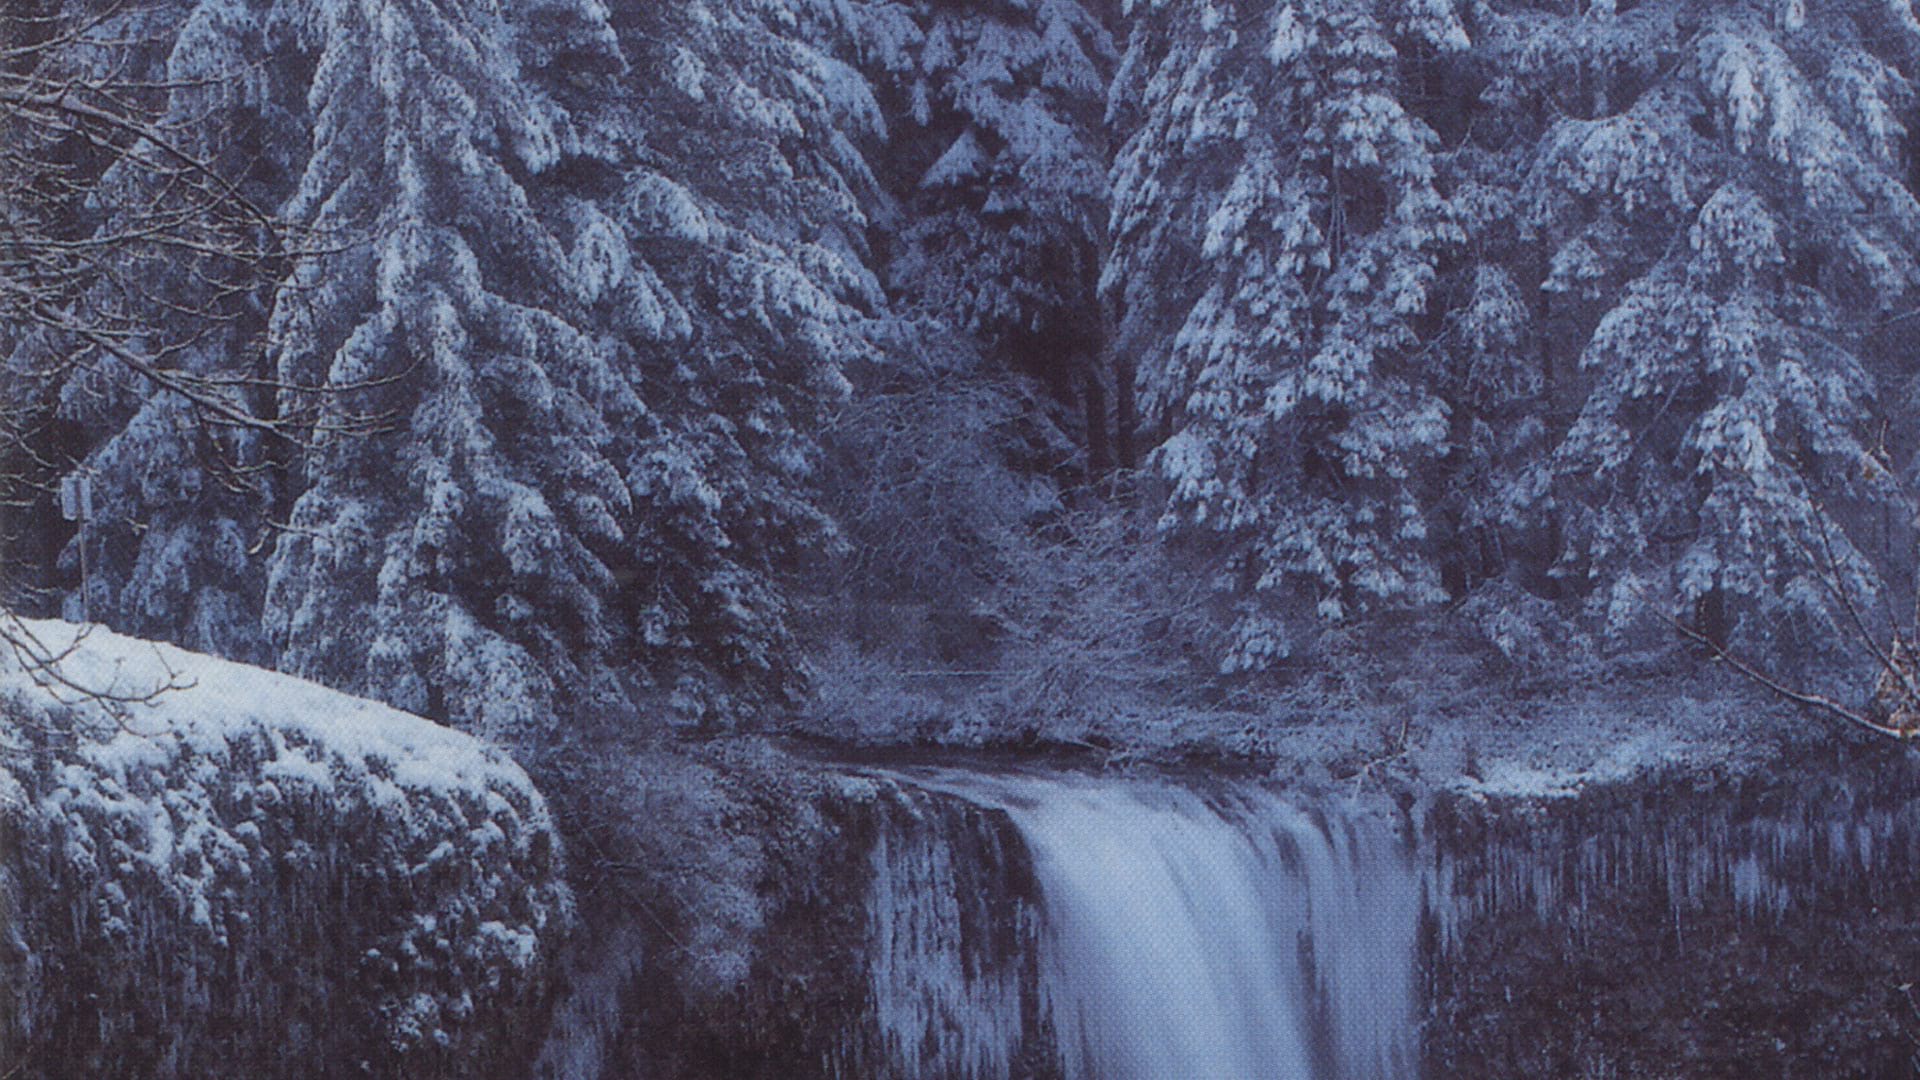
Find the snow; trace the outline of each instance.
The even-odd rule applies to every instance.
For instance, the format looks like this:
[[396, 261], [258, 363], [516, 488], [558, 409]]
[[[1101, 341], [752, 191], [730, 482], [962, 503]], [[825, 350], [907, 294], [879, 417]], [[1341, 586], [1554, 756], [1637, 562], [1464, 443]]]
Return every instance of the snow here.
[[[266, 731], [280, 754], [262, 767], [281, 774], [312, 778], [327, 767], [305, 750], [323, 747], [334, 768], [362, 768], [376, 760], [389, 765], [396, 788], [450, 798], [462, 792], [506, 786], [528, 803], [539, 801], [530, 780], [504, 753], [463, 734], [398, 710], [273, 672], [69, 622], [21, 619], [17, 624], [50, 656], [74, 650], [59, 666], [62, 678], [81, 687], [119, 695], [142, 696], [175, 685], [150, 701], [128, 705], [124, 724], [102, 741], [89, 743], [82, 751], [87, 761], [120, 779], [186, 752], [218, 757], [236, 735], [249, 729]], [[38, 692], [34, 674], [22, 667], [17, 656], [0, 656], [0, 693], [10, 697]], [[99, 708], [64, 686], [49, 691], [86, 712]]]
[[985, 171], [987, 164], [985, 155], [971, 130], [962, 133], [921, 179], [921, 186], [928, 188], [962, 184], [977, 178]]
[[1523, 757], [1498, 759], [1482, 766], [1477, 777], [1459, 779], [1456, 789], [1477, 798], [1552, 799], [1576, 797], [1589, 787], [1627, 782], [1668, 768], [1687, 757], [1687, 743], [1674, 732], [1657, 730], [1630, 734], [1621, 739], [1592, 746], [1576, 746], [1564, 741], [1543, 752], [1537, 749]]
[[[393, 1075], [436, 1075], [419, 1056], [505, 1037], [485, 1027], [528, 1005], [520, 995], [545, 978], [554, 944], [573, 918], [554, 825], [532, 780], [503, 751], [424, 719], [291, 677], [73, 623], [7, 618], [4, 628], [23, 648], [0, 648], [0, 821], [22, 850], [11, 932], [33, 962], [0, 1001], [0, 1030], [34, 1033], [61, 1031], [73, 1001], [90, 996], [115, 1018], [100, 1036], [115, 1054], [146, 1040], [177, 1043], [186, 1076], [223, 1044], [206, 1031], [232, 1023], [264, 1040], [260, 1054], [304, 1053], [281, 1026], [286, 1015], [315, 1015], [325, 1023], [303, 1035], [339, 1054], [388, 1055]], [[300, 980], [264, 982], [248, 974], [298, 964]], [[370, 963], [388, 971], [376, 987], [363, 984]]]

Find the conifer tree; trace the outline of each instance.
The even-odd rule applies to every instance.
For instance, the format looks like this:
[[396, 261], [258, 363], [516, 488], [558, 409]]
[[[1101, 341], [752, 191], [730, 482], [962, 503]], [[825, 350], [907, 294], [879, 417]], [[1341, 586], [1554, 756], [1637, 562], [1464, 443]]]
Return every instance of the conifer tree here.
[[1886, 381], [1911, 378], [1911, 361], [1873, 328], [1912, 302], [1920, 208], [1904, 181], [1915, 25], [1903, 5], [1700, 4], [1671, 0], [1577, 17], [1544, 10], [1483, 11], [1481, 63], [1489, 74], [1484, 131], [1500, 132], [1461, 155], [1483, 179], [1497, 172], [1525, 178], [1506, 192], [1521, 227], [1503, 256], [1516, 280], [1537, 282], [1545, 377], [1556, 384], [1543, 411], [1556, 420], [1552, 458], [1537, 456], [1519, 490], [1520, 517], [1559, 541], [1554, 574], [1617, 620], [1657, 581], [1698, 606], [1703, 630], [1718, 637], [1746, 615], [1761, 614], [1749, 637], [1808, 618], [1815, 627], [1836, 616], [1836, 583], [1862, 607], [1874, 596], [1893, 535], [1865, 525], [1912, 519], [1878, 431]]
[[[872, 5], [853, 26], [894, 120], [883, 168], [894, 188], [886, 279], [909, 313], [932, 318], [975, 338], [1003, 368], [1036, 376], [1063, 402], [1083, 397], [1092, 465], [1107, 466], [1107, 385], [1112, 376], [1099, 368], [1106, 342], [1096, 283], [1105, 248], [1107, 149], [1102, 119], [1106, 87], [1115, 58], [1111, 36], [1095, 10], [1081, 0], [1007, 0], [971, 5], [917, 0]], [[1131, 376], [1119, 384], [1121, 437], [1130, 433]]]
[[1462, 48], [1467, 40], [1445, 5], [1345, 0], [1141, 4], [1113, 101], [1128, 136], [1115, 169], [1113, 258], [1104, 285], [1122, 315], [1122, 346], [1138, 356], [1145, 408], [1170, 432], [1154, 459], [1172, 489], [1166, 526], [1220, 550], [1236, 620], [1221, 666], [1227, 671], [1256, 668], [1289, 653], [1303, 622], [1296, 600], [1332, 619], [1380, 602], [1423, 602], [1441, 595], [1422, 498], [1422, 477], [1447, 440], [1448, 408], [1438, 395], [1424, 328], [1442, 252], [1462, 237], [1436, 179], [1435, 134], [1401, 102], [1405, 53]]
[[776, 572], [829, 526], [807, 499], [810, 409], [843, 386], [835, 365], [858, 346], [849, 299], [872, 300], [872, 281], [860, 273], [846, 169], [859, 164], [843, 131], [872, 107], [858, 79], [787, 37], [800, 14], [775, 4], [635, 6], [612, 18], [597, 4], [564, 2], [503, 10], [415, 3], [321, 3], [287, 13], [289, 38], [312, 59], [313, 152], [289, 212], [322, 234], [360, 234], [368, 241], [304, 268], [276, 310], [274, 336], [284, 383], [329, 387], [322, 414], [386, 415], [391, 430], [367, 439], [318, 430], [272, 570], [266, 618], [285, 667], [488, 732], [524, 738], [561, 712], [618, 720], [655, 690], [696, 716], [787, 694], [796, 680]]
[[[262, 301], [287, 255], [286, 238], [262, 207], [274, 205], [285, 162], [271, 133], [285, 128], [257, 59], [263, 46], [251, 9], [219, 0], [68, 11], [38, 27], [41, 48], [22, 46], [35, 60], [11, 87], [62, 86], [69, 96], [61, 106], [10, 110], [23, 125], [17, 145], [24, 154], [43, 153], [41, 196], [65, 189], [73, 199], [43, 223], [65, 236], [31, 255], [36, 302], [15, 314], [24, 328], [7, 360], [13, 392], [43, 385], [59, 400], [59, 424], [80, 436], [33, 452], [43, 469], [66, 473], [68, 511], [82, 512], [62, 561], [73, 589], [65, 613], [247, 659], [263, 660], [257, 617], [260, 578], [246, 565], [262, 521], [261, 447], [277, 426], [260, 412]], [[38, 533], [53, 534], [58, 507], [42, 497]], [[12, 190], [27, 197], [34, 184], [24, 180]]]

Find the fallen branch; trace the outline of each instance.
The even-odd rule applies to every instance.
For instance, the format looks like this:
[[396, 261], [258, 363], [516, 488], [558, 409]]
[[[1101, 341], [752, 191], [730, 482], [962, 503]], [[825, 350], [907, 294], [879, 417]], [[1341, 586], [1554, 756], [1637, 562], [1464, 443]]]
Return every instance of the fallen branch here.
[[1650, 609], [1685, 637], [1708, 648], [1717, 660], [1724, 662], [1745, 677], [1784, 699], [1811, 708], [1875, 734], [1909, 744], [1920, 736], [1920, 728], [1900, 728], [1880, 723], [1825, 696], [1793, 688], [1738, 657], [1716, 641], [1670, 614], [1658, 605], [1649, 602]]

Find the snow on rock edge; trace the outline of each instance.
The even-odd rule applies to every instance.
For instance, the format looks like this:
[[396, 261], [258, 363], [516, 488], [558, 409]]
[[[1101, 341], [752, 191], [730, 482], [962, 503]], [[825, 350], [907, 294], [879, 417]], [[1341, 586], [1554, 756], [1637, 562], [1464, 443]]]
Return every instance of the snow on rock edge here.
[[531, 780], [503, 751], [417, 717], [276, 674], [68, 623], [19, 621], [61, 661], [60, 676], [83, 687], [134, 697], [173, 684], [152, 701], [118, 710], [47, 682], [9, 650], [0, 648], [0, 991], [0, 1058], [44, 1076], [170, 1076], [493, 1075], [523, 1059], [541, 1027], [557, 938], [572, 918], [554, 825]]

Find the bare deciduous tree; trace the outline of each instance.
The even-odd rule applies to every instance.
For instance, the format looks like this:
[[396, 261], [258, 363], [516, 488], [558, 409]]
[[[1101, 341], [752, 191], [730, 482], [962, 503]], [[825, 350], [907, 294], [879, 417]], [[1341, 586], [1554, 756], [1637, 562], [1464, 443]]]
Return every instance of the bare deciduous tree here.
[[[255, 427], [274, 424], [246, 407], [234, 382], [182, 371], [170, 360], [211, 328], [235, 319], [235, 299], [253, 294], [284, 272], [286, 230], [247, 199], [200, 148], [212, 142], [180, 104], [184, 92], [205, 88], [145, 79], [131, 70], [130, 55], [146, 43], [103, 35], [128, 9], [118, 1], [91, 15], [0, 12], [0, 317], [11, 353], [36, 338], [35, 360], [62, 368], [110, 358], [160, 391], [184, 395], [209, 421]], [[177, 275], [156, 272], [161, 266], [189, 267], [196, 287], [190, 296], [164, 286]]]

